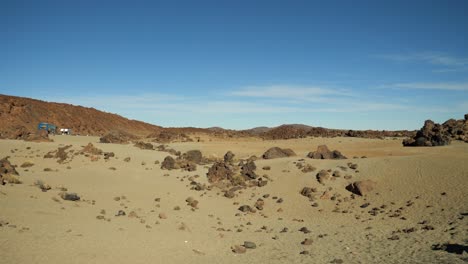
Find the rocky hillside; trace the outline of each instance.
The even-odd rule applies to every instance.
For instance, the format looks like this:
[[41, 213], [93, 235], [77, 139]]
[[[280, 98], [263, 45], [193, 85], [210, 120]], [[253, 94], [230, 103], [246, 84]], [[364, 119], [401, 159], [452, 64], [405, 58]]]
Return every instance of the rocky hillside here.
[[118, 115], [101, 111], [91, 108], [60, 103], [55, 103], [26, 98], [4, 95], [0, 95], [0, 138], [10, 138], [15, 139], [20, 138], [28, 133], [33, 133], [37, 131], [37, 125], [41, 122], [46, 122], [54, 124], [59, 128], [71, 128], [74, 134], [89, 135], [102, 135], [114, 130], [117, 130], [139, 136], [144, 136], [161, 130], [161, 127], [138, 121], [128, 119]]
[[352, 130], [330, 129], [319, 127], [315, 127], [299, 124], [291, 124], [289, 125], [283, 125], [272, 128], [261, 127], [243, 131], [243, 132], [266, 139], [282, 139], [303, 138], [311, 136], [316, 137], [333, 137], [342, 136], [351, 137], [372, 138], [395, 137], [410, 137], [415, 135], [415, 131], [409, 131], [405, 130], [401, 131], [388, 131], [366, 130]]

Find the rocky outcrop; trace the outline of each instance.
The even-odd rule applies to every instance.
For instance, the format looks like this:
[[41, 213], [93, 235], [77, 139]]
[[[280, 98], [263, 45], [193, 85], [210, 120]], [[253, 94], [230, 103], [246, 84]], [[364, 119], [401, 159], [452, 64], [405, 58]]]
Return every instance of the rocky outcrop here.
[[137, 139], [137, 137], [129, 133], [124, 132], [115, 130], [108, 133], [102, 137], [100, 138], [100, 142], [103, 143], [125, 144], [129, 143], [130, 139], [131, 140]]
[[317, 150], [308, 154], [307, 157], [314, 159], [348, 159], [343, 155], [338, 150], [330, 151], [326, 145], [321, 145], [319, 146], [318, 146]]
[[449, 133], [448, 133], [446, 128], [442, 125], [434, 123], [432, 120], [426, 120], [423, 127], [419, 130], [414, 138], [406, 139], [402, 142], [404, 146], [440, 146], [449, 145], [451, 142], [451, 138]]
[[296, 156], [295, 152], [293, 150], [289, 149], [284, 149], [277, 147], [273, 147], [269, 149], [262, 155], [262, 158], [267, 159], [271, 159], [287, 157]]

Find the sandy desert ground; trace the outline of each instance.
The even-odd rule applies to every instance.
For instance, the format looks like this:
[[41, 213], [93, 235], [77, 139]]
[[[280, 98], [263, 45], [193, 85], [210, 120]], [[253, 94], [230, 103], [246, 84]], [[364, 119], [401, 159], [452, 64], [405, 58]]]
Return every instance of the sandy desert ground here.
[[[164, 170], [155, 161], [161, 162], [169, 153], [155, 150], [142, 150], [131, 145], [101, 144], [98, 137], [55, 136], [52, 143], [37, 143], [14, 140], [0, 140], [0, 158], [7, 156], [18, 172], [23, 183], [0, 186], [0, 263], [288, 263], [467, 263], [468, 255], [432, 249], [433, 244], [468, 244], [468, 144], [456, 141], [449, 146], [428, 148], [403, 148], [400, 139], [317, 138], [271, 141], [255, 139], [229, 139], [224, 140], [204, 138], [203, 142], [172, 143], [168, 146], [180, 151], [201, 150], [205, 157], [220, 158], [230, 149], [238, 159], [244, 159], [253, 155], [260, 157], [268, 148], [277, 146], [293, 149], [298, 156], [267, 160], [259, 159], [255, 161], [258, 175], [269, 175], [267, 186], [246, 188], [236, 193], [236, 197], [228, 200], [219, 189], [197, 191], [191, 189], [189, 177], [193, 176], [198, 182], [207, 183], [206, 173], [211, 164], [199, 165], [196, 171]], [[106, 152], [114, 152], [116, 156], [106, 160], [101, 157], [93, 161], [92, 156], [77, 155], [69, 162], [59, 164], [56, 159], [45, 159], [44, 154], [69, 144], [77, 152], [89, 143]], [[318, 160], [306, 158], [306, 154], [324, 143], [332, 150], [337, 149], [347, 156], [347, 160]], [[352, 194], [344, 188], [351, 182], [368, 179], [377, 182], [376, 189], [363, 197]], [[340, 170], [341, 175], [320, 185], [315, 175], [322, 169]], [[306, 186], [317, 188], [321, 196], [316, 202], [316, 206], [299, 192]], [[264, 209], [246, 213], [237, 210], [242, 205], [254, 205], [258, 198], [264, 199]], [[59, 195], [63, 187], [80, 195], [81, 201], [64, 201]], [[255, 243], [256, 247], [241, 254], [234, 253], [230, 247], [244, 244], [244, 240]], [[316, 171], [303, 173], [296, 165], [298, 161], [317, 167]], [[44, 192], [34, 184], [39, 179], [51, 186], [51, 190]], [[189, 197], [199, 200], [198, 209], [192, 209], [185, 201]], [[356, 163], [359, 167], [355, 170], [348, 167], [348, 162]], [[34, 163], [31, 167], [21, 168], [24, 162]], [[126, 216], [115, 216], [119, 210], [124, 210]], [[272, 170], [262, 170], [269, 165]]]

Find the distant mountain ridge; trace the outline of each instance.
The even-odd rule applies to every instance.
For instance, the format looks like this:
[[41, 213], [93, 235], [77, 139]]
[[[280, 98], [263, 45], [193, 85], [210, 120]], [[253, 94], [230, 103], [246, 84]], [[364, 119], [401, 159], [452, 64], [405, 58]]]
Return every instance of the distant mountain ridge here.
[[309, 136], [320, 137], [328, 137], [343, 136], [372, 138], [402, 136], [413, 136], [416, 131], [380, 131], [368, 130], [362, 131], [331, 129], [300, 124], [288, 124], [275, 127], [257, 127], [245, 130], [232, 130], [219, 127], [201, 128], [190, 127], [172, 128], [167, 128], [135, 120], [131, 120], [116, 114], [104, 112], [93, 108], [61, 103], [49, 102], [28, 98], [0, 94], [0, 138], [21, 139], [26, 134], [31, 134], [37, 132], [37, 125], [42, 122], [52, 123], [60, 128], [71, 128], [74, 134], [101, 136], [112, 131], [119, 131], [143, 138], [150, 136], [158, 137], [160, 135], [166, 138], [173, 138], [169, 135], [178, 135], [194, 133], [200, 133], [223, 137], [259, 137], [265, 139], [284, 139], [301, 138]]

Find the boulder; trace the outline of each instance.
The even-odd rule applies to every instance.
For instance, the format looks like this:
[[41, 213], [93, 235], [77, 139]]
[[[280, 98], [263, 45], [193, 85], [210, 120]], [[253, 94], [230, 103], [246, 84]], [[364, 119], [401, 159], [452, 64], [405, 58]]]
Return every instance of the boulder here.
[[80, 196], [75, 193], [63, 192], [61, 193], [60, 194], [60, 195], [63, 200], [76, 201], [80, 200]]
[[317, 172], [316, 178], [319, 183], [324, 184], [327, 179], [328, 181], [331, 177], [327, 170], [321, 170], [321, 172], [320, 170], [318, 174]]
[[262, 155], [263, 159], [270, 159], [287, 157], [296, 156], [296, 155], [293, 150], [289, 149], [284, 149], [277, 147], [273, 147], [269, 149]]
[[161, 169], [172, 170], [172, 169], [176, 169], [176, 163], [175, 159], [170, 156], [166, 156], [164, 160], [161, 164]]
[[234, 158], [235, 154], [230, 151], [228, 151], [224, 156], [224, 162], [228, 163], [232, 163]]
[[256, 165], [254, 161], [252, 160], [248, 160], [248, 161], [244, 163], [243, 160], [239, 165], [241, 168], [241, 175], [251, 179], [256, 179], [257, 177], [256, 172], [255, 174]]
[[195, 162], [193, 163], [199, 164], [202, 162], [203, 158], [201, 151], [197, 150], [192, 150], [188, 151], [182, 155], [182, 158], [188, 161]]
[[215, 183], [224, 180], [229, 180], [233, 178], [234, 173], [231, 166], [229, 164], [222, 162], [217, 162], [212, 165], [212, 166], [208, 171], [207, 175], [209, 183]]
[[367, 194], [373, 190], [376, 186], [377, 183], [371, 180], [364, 180], [362, 181], [357, 181], [348, 185], [346, 188], [349, 191], [353, 193], [358, 195], [363, 196]]
[[343, 155], [338, 150], [330, 151], [326, 145], [321, 145], [319, 146], [318, 146], [316, 151], [312, 152], [311, 152], [306, 156], [313, 159], [348, 159]]

